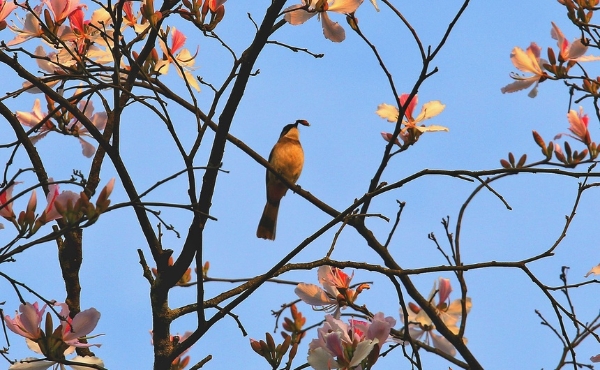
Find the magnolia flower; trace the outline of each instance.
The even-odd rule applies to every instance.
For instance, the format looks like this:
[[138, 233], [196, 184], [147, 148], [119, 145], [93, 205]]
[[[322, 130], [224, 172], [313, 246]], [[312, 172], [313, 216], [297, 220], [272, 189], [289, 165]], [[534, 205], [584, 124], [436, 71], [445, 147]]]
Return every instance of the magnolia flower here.
[[64, 302], [56, 305], [61, 307], [60, 316], [66, 318], [66, 320], [61, 321], [62, 331], [62, 339], [67, 345], [81, 348], [82, 347], [88, 347], [93, 346], [100, 347], [100, 344], [80, 343], [80, 339], [86, 336], [94, 330], [100, 318], [100, 313], [94, 308], [89, 308], [78, 313], [72, 318], [69, 316], [70, 312], [67, 305]]
[[600, 57], [594, 56], [583, 56], [587, 50], [589, 46], [584, 45], [581, 38], [577, 38], [571, 43], [567, 40], [562, 32], [554, 22], [551, 22], [552, 26], [551, 33], [551, 37], [556, 40], [560, 51], [560, 56], [563, 61], [573, 60], [578, 62], [582, 62], [600, 60]]
[[[406, 144], [410, 139], [411, 133], [409, 130], [417, 131], [416, 134], [419, 135], [424, 132], [450, 131], [444, 126], [435, 125], [425, 126], [421, 122], [434, 117], [440, 114], [445, 109], [445, 105], [438, 101], [432, 101], [428, 102], [423, 105], [419, 114], [415, 119], [413, 113], [419, 97], [415, 94], [410, 103], [406, 107], [406, 103], [410, 95], [405, 93], [399, 97], [399, 102], [400, 106], [405, 107], [405, 114], [402, 122], [404, 126], [400, 132], [399, 137]], [[395, 106], [383, 103], [379, 105], [376, 114], [390, 122], [397, 123], [399, 116], [399, 110]], [[391, 133], [382, 132], [381, 134], [385, 141], [390, 141], [392, 137]], [[395, 141], [396, 145], [400, 145], [399, 141]]]
[[[100, 317], [100, 313], [96, 309], [92, 308], [82, 311], [71, 318], [67, 304], [61, 303], [54, 304], [60, 307], [61, 324], [53, 330], [52, 317], [48, 312], [45, 325], [46, 333], [41, 330], [41, 322], [47, 305], [44, 305], [40, 310], [37, 303], [31, 304], [27, 303], [20, 306], [21, 314], [16, 314], [13, 320], [8, 314], [4, 319], [6, 326], [13, 332], [26, 338], [28, 347], [33, 351], [43, 355], [49, 359], [59, 359], [73, 352], [76, 347], [101, 346], [97, 344], [83, 343], [79, 341], [89, 334], [95, 327]], [[46, 369], [58, 363], [54, 361], [30, 357], [16, 362], [8, 368], [12, 370], [35, 369]], [[84, 357], [78, 356], [70, 361], [92, 364], [103, 365], [102, 359], [94, 357]], [[74, 365], [70, 365], [73, 369], [80, 370], [86, 367]]]
[[319, 307], [326, 312], [334, 312], [334, 316], [339, 318], [340, 314], [340, 309], [349, 303], [353, 303], [362, 290], [370, 288], [368, 284], [361, 284], [355, 291], [349, 288], [352, 277], [347, 275], [341, 270], [337, 268], [329, 266], [321, 266], [318, 270], [318, 279], [323, 288], [313, 284], [300, 283], [294, 290], [298, 297], [308, 304]]
[[376, 362], [382, 345], [389, 336], [390, 330], [397, 322], [391, 317], [384, 317], [384, 313], [377, 313], [371, 322], [367, 322], [351, 319], [349, 325], [327, 314], [323, 326], [317, 330], [318, 338], [313, 340], [309, 345], [308, 363], [316, 370], [326, 370], [335, 368], [346, 369], [362, 368], [361, 365], [371, 366]]
[[600, 264], [591, 269], [585, 276], [586, 277], [587, 277], [593, 274], [594, 275], [600, 275]]
[[[408, 327], [408, 331], [411, 338], [419, 340], [425, 336], [425, 342], [432, 342], [434, 347], [452, 356], [456, 356], [456, 351], [452, 344], [444, 337], [434, 332], [435, 327], [429, 316], [419, 307], [412, 302], [407, 305]], [[449, 279], [439, 278], [439, 285], [436, 281], [428, 298], [437, 314], [451, 332], [458, 335], [459, 329], [457, 325], [462, 316], [462, 301], [459, 299], [449, 302], [449, 296], [452, 289]], [[472, 306], [470, 297], [466, 299], [466, 312], [469, 312]], [[400, 314], [401, 321], [404, 322], [405, 317], [401, 307]], [[436, 294], [438, 297], [438, 303], [433, 302]]]
[[201, 91], [197, 80], [191, 73], [191, 71], [195, 70], [195, 55], [192, 56], [189, 50], [185, 48], [182, 49], [187, 37], [173, 26], [170, 30], [172, 46], [169, 48], [161, 38], [159, 43], [163, 53], [163, 60], [158, 61], [155, 66], [155, 71], [161, 74], [167, 74], [169, 68], [169, 64], [175, 62], [177, 65], [176, 69], [178, 74], [197, 91]]
[[510, 55], [513, 65], [521, 71], [524, 72], [533, 74], [533, 76], [527, 77], [515, 73], [511, 73], [510, 77], [516, 80], [516, 81], [500, 89], [502, 93], [510, 93], [522, 90], [534, 85], [533, 89], [529, 92], [528, 96], [534, 98], [537, 94], [537, 88], [539, 83], [544, 81], [548, 76], [543, 70], [543, 64], [548, 62], [540, 58], [540, 53], [541, 49], [536, 43], [532, 42], [525, 52], [519, 47], [514, 47]]
[[40, 311], [37, 301], [33, 304], [27, 303], [20, 305], [19, 310], [22, 314], [15, 314], [14, 319], [11, 319], [9, 315], [4, 316], [4, 321], [8, 329], [21, 336], [34, 341], [41, 337], [42, 333], [40, 326], [46, 306], [45, 304]]
[[317, 14], [321, 20], [324, 36], [328, 39], [334, 42], [342, 42], [345, 38], [345, 30], [336, 22], [331, 21], [327, 13], [328, 11], [343, 14], [350, 14], [355, 12], [358, 7], [362, 4], [363, 0], [303, 0], [303, 4], [292, 5], [284, 10], [285, 15], [284, 17], [287, 22], [292, 25], [299, 25], [304, 23]]
[[574, 110], [570, 110], [567, 116], [569, 123], [569, 129], [572, 134], [564, 133], [559, 134], [554, 137], [555, 140], [559, 139], [561, 136], [566, 135], [571, 137], [586, 144], [590, 144], [591, 142], [590, 134], [588, 130], [589, 117], [583, 113], [583, 109], [584, 108], [580, 107], [578, 112]]

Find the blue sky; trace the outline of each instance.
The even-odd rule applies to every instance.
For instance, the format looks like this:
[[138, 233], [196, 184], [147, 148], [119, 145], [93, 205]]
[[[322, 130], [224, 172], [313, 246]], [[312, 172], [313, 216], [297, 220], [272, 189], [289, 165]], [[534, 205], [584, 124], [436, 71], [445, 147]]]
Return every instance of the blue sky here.
[[[448, 133], [426, 133], [414, 147], [393, 159], [381, 180], [391, 183], [425, 168], [474, 170], [496, 168], [509, 151], [528, 154], [531, 161], [542, 158], [530, 134], [535, 129], [547, 140], [567, 130], [568, 90], [562, 83], [544, 82], [536, 99], [527, 98], [526, 92], [502, 95], [499, 88], [511, 82], [508, 73], [515, 70], [508, 56], [514, 46], [526, 47], [534, 40], [543, 48], [557, 46], [550, 36], [550, 21], [556, 22], [570, 40], [577, 36], [558, 2], [472, 2], [433, 64], [440, 70], [419, 89], [419, 104], [439, 99], [447, 108], [431, 122], [450, 128]], [[273, 39], [325, 55], [321, 60], [270, 44], [255, 64], [261, 73], [251, 79], [230, 132], [266, 157], [284, 125], [302, 117], [312, 125], [300, 129], [305, 155], [305, 167], [298, 184], [336, 209], [343, 209], [365, 192], [386, 146], [379, 133], [394, 128], [374, 113], [379, 103], [394, 103], [394, 97], [370, 49], [350, 30], [342, 16], [331, 16], [346, 28], [347, 39], [339, 45], [325, 39], [316, 18], [300, 26], [283, 26]], [[132, 211], [120, 209], [103, 216], [95, 226], [84, 231], [86, 241], [82, 271], [82, 308], [95, 307], [103, 314], [95, 333], [104, 333], [97, 353], [110, 369], [149, 368], [151, 364], [149, 290], [138, 263], [138, 247], [150, 258]], [[219, 176], [211, 214], [219, 219], [206, 228], [205, 257], [211, 262], [210, 276], [238, 278], [261, 274], [331, 218], [292, 192], [282, 200], [276, 242], [255, 239], [255, 231], [264, 203], [264, 169], [235, 147], [228, 145], [222, 168], [230, 172]], [[470, 206], [463, 221], [462, 244], [465, 262], [517, 260], [546, 250], [560, 234], [577, 192], [577, 180], [537, 174], [513, 176], [493, 185], [514, 209], [509, 212], [495, 196], [483, 191]], [[470, 347], [486, 369], [527, 368], [551, 368], [557, 364], [562, 345], [533, 312], [536, 308], [552, 321], [551, 305], [521, 271], [490, 268], [465, 274], [473, 304], [466, 333]], [[426, 235], [433, 231], [440, 241], [445, 237], [440, 221], [448, 215], [454, 226], [461, 205], [475, 186], [471, 183], [449, 178], [433, 177], [415, 181], [374, 201], [370, 211], [394, 218], [397, 199], [407, 203], [400, 226], [389, 248], [403, 268], [441, 265], [445, 262]], [[126, 110], [122, 133], [123, 155], [138, 189], [143, 190], [184, 167], [162, 124], [139, 106]], [[420, 60], [414, 41], [400, 22], [382, 3], [378, 14], [367, 1], [357, 12], [362, 32], [378, 47], [401, 93], [410, 91], [419, 74]], [[548, 285], [559, 285], [560, 266], [570, 266], [569, 281], [578, 282], [598, 262], [597, 189], [585, 193], [576, 218], [555, 257], [531, 266]], [[254, 354], [233, 320], [224, 319], [189, 352], [195, 362], [212, 353], [213, 359], [204, 368], [265, 368], [264, 360]], [[64, 294], [54, 246], [48, 243], [24, 252], [16, 263], [2, 265], [2, 271], [35, 287], [43, 295], [60, 301]], [[275, 325], [269, 312], [296, 298], [291, 287], [267, 284], [235, 311], [251, 338], [260, 338]], [[427, 2], [395, 2], [426, 44], [435, 46], [461, 3], [436, 0]], [[250, 43], [254, 28], [247, 15], [248, 11], [258, 23], [268, 2], [228, 2], [226, 16], [216, 31], [238, 54]], [[50, 135], [37, 145], [54, 178], [68, 178], [73, 169], [87, 169], [91, 161], [81, 156], [76, 139]], [[231, 61], [218, 43], [181, 26], [188, 36], [187, 48], [199, 46], [197, 74], [218, 85], [227, 72]], [[356, 270], [355, 281], [374, 281], [359, 303], [398, 319], [398, 303], [390, 298], [387, 280]], [[381, 262], [349, 227], [340, 235], [333, 259]], [[597, 285], [572, 292], [580, 320], [590, 321], [598, 311]], [[147, 201], [184, 202], [187, 189], [184, 179], [178, 179], [152, 193]], [[323, 257], [333, 240], [335, 228], [305, 249], [293, 262], [309, 261]], [[195, 126], [193, 116], [173, 108], [176, 129], [189, 147]], [[165, 208], [160, 215], [185, 235], [191, 215], [183, 212]], [[7, 283], [0, 283], [4, 311], [12, 314], [19, 304]], [[181, 288], [171, 292], [171, 308], [192, 302], [195, 292]], [[17, 336], [11, 336], [10, 358], [23, 358], [31, 354]], [[377, 236], [384, 239], [392, 225], [377, 218], [367, 222]], [[413, 279], [425, 295], [437, 277], [451, 274], [427, 274]], [[316, 283], [316, 270], [285, 274], [284, 279]], [[600, 352], [600, 345], [590, 340], [578, 349], [582, 361]], [[35, 96], [27, 95], [9, 103], [16, 110], [30, 111]], [[403, 355], [399, 351], [382, 359], [378, 368], [396, 368]], [[163, 245], [178, 252], [183, 240], [165, 231]], [[181, 333], [194, 327], [192, 316], [174, 323], [173, 330]], [[232, 288], [232, 284], [208, 283], [207, 296]], [[447, 364], [425, 353], [425, 369], [441, 368]], [[323, 317], [306, 305], [298, 305], [312, 324]], [[213, 98], [208, 87], [196, 96], [204, 109]], [[181, 88], [181, 81], [172, 70], [164, 81]], [[112, 198], [114, 203], [127, 201], [118, 184]], [[202, 147], [196, 165], [204, 165], [210, 149]], [[115, 174], [109, 164], [101, 176], [104, 184]], [[592, 139], [598, 138], [598, 123], [593, 117], [590, 124]], [[0, 242], [11, 239], [8, 230], [0, 231]], [[299, 350], [297, 367], [305, 357], [306, 348]], [[0, 160], [6, 160], [9, 153], [0, 150]], [[16, 159], [27, 166], [23, 152]], [[595, 74], [597, 67], [589, 64], [589, 71]]]

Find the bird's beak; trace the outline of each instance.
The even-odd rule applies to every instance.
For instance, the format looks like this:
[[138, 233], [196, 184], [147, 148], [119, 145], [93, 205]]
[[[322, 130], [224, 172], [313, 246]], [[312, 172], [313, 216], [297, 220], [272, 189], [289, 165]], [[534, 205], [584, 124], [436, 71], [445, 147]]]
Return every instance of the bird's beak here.
[[306, 126], [310, 126], [309, 122], [305, 120], [301, 119], [303, 120], [298, 120], [297, 119], [296, 124], [300, 124]]

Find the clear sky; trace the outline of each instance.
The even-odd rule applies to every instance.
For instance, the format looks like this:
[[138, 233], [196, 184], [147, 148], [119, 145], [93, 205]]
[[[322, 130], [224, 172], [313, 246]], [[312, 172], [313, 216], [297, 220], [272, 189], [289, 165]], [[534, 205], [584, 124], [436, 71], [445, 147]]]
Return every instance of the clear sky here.
[[[558, 2], [472, 1], [432, 65], [440, 70], [419, 89], [419, 107], [429, 100], [440, 100], [447, 109], [430, 123], [447, 126], [450, 132], [426, 133], [414, 147], [393, 159], [381, 180], [391, 183], [426, 168], [474, 170], [496, 168], [509, 151], [536, 160], [543, 158], [530, 133], [536, 129], [547, 141], [567, 130], [568, 90], [561, 82], [543, 82], [535, 99], [528, 98], [526, 92], [502, 95], [499, 88], [511, 82], [508, 73], [515, 70], [508, 56], [515, 45], [524, 48], [533, 40], [544, 49], [557, 44], [550, 37], [551, 20], [562, 28], [569, 41], [578, 36]], [[320, 59], [269, 44], [255, 65], [261, 72], [251, 80], [230, 132], [266, 157], [284, 125], [303, 117], [312, 126], [300, 128], [305, 155], [305, 167], [298, 184], [339, 211], [364, 194], [382, 156], [385, 144], [379, 133], [394, 128], [374, 113], [380, 103], [395, 103], [385, 77], [369, 48], [349, 29], [343, 16], [332, 14], [331, 18], [346, 27], [346, 40], [338, 45], [325, 39], [316, 18], [300, 26], [283, 26], [272, 39], [326, 55]], [[131, 210], [118, 210], [102, 216], [97, 225], [84, 231], [86, 239], [82, 272], [82, 308], [95, 307], [103, 314], [95, 333], [106, 334], [95, 341], [103, 344], [96, 352], [110, 369], [151, 368], [149, 289], [138, 262], [138, 247], [151, 259]], [[204, 254], [210, 262], [210, 277], [248, 278], [264, 272], [331, 218], [292, 192], [282, 200], [275, 243], [254, 237], [264, 202], [264, 169], [232, 145], [228, 145], [218, 182], [211, 213], [219, 221], [208, 223]], [[520, 270], [490, 269], [465, 274], [473, 304], [466, 332], [471, 350], [486, 369], [554, 368], [563, 346], [549, 329], [540, 325], [534, 309], [556, 324], [549, 303]], [[496, 197], [484, 191], [475, 199], [464, 217], [461, 243], [466, 263], [517, 260], [548, 249], [561, 233], [566, 213], [570, 213], [577, 190], [577, 180], [537, 174], [513, 176], [494, 184], [514, 210], [508, 211]], [[440, 241], [445, 239], [440, 220], [449, 215], [453, 227], [462, 204], [476, 185], [456, 179], [433, 177], [417, 180], [374, 201], [370, 211], [394, 218], [397, 199], [407, 203], [390, 250], [404, 268], [444, 265], [444, 260], [426, 235], [433, 231]], [[132, 106], [126, 113], [121, 141], [123, 156], [138, 189], [143, 190], [184, 167], [162, 124], [144, 109]], [[382, 3], [379, 14], [367, 1], [356, 13], [364, 34], [378, 47], [401, 93], [411, 91], [421, 66], [416, 44], [400, 21]], [[598, 262], [597, 189], [585, 194], [572, 226], [554, 258], [533, 265], [533, 270], [548, 285], [560, 285], [560, 267], [570, 265], [569, 280], [577, 283]], [[233, 320], [224, 319], [189, 352], [193, 362], [213, 354], [205, 369], [266, 368], [264, 360], [254, 353]], [[64, 292], [53, 243], [35, 247], [18, 257], [18, 263], [2, 265], [2, 271], [34, 287], [46, 297], [62, 301]], [[267, 284], [235, 311], [251, 338], [261, 338], [275, 326], [271, 311], [296, 298], [292, 287]], [[433, 0], [426, 2], [394, 1], [414, 27], [425, 45], [436, 46], [462, 2]], [[226, 3], [226, 16], [215, 30], [239, 55], [255, 34], [248, 12], [258, 24], [269, 1], [230, 1]], [[68, 178], [74, 168], [86, 171], [90, 163], [74, 138], [51, 134], [37, 145], [54, 178]], [[196, 74], [219, 86], [232, 61], [219, 44], [181, 25], [188, 38], [186, 45], [192, 51], [199, 45]], [[355, 281], [373, 281], [372, 289], [363, 293], [358, 303], [399, 319], [397, 300], [391, 298], [388, 281], [362, 271], [355, 271]], [[346, 228], [338, 240], [333, 259], [380, 262], [353, 230]], [[572, 291], [579, 319], [586, 322], [599, 312], [598, 285]], [[153, 192], [147, 201], [184, 202], [187, 188], [183, 178]], [[333, 240], [334, 228], [296, 257], [295, 263], [323, 258]], [[172, 113], [176, 128], [189, 147], [195, 126], [194, 117], [175, 109]], [[165, 208], [160, 216], [185, 236], [191, 215]], [[0, 296], [5, 313], [13, 314], [19, 303], [7, 282], [1, 281]], [[181, 288], [171, 292], [171, 307], [194, 302], [194, 290]], [[453, 278], [452, 274], [428, 274], [413, 278], [425, 295], [439, 276]], [[22, 358], [32, 355], [19, 338], [11, 335], [10, 358]], [[7, 102], [15, 110], [30, 111], [35, 96], [25, 95]], [[384, 239], [392, 224], [375, 218], [367, 222], [377, 236]], [[600, 345], [590, 340], [577, 350], [583, 361], [600, 352]], [[402, 353], [399, 349], [378, 363], [380, 369], [398, 368]], [[316, 283], [316, 270], [284, 275], [283, 279]], [[178, 253], [183, 240], [166, 231], [162, 244]], [[322, 314], [301, 303], [298, 307], [308, 318], [308, 325], [322, 319]], [[174, 323], [174, 333], [194, 329], [193, 316]], [[431, 355], [423, 354], [425, 368], [438, 369], [448, 365]], [[230, 284], [208, 283], [207, 298], [234, 286]], [[196, 96], [204, 109], [214, 97], [207, 86]], [[195, 165], [204, 165], [213, 133], [209, 135]], [[126, 202], [125, 194], [117, 183], [112, 203]], [[164, 81], [181, 88], [181, 81], [172, 70]], [[600, 138], [597, 119], [590, 121], [592, 140]], [[102, 174], [102, 185], [115, 175], [108, 165]], [[8, 229], [0, 231], [0, 242], [7, 242], [12, 235]], [[20, 85], [16, 77], [11, 77], [3, 91]], [[6, 123], [0, 123], [0, 139], [10, 130]], [[0, 162], [8, 160], [9, 152], [0, 150]], [[307, 347], [303, 347], [296, 358], [304, 360]], [[16, 163], [28, 165], [22, 152]], [[4, 41], [12, 37], [9, 30], [3, 30]], [[590, 74], [596, 73], [599, 67], [589, 64]], [[304, 341], [305, 346], [316, 333], [311, 332]], [[178, 27], [182, 22], [174, 17], [173, 24]], [[33, 49], [37, 44], [33, 41], [25, 45]]]

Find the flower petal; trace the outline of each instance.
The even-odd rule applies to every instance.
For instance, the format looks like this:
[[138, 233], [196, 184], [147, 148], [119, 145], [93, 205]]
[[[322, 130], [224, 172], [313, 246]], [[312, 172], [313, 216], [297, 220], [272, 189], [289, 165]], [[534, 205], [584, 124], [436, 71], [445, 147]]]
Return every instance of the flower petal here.
[[294, 292], [298, 295], [298, 297], [306, 303], [313, 306], [323, 306], [332, 304], [337, 302], [336, 300], [329, 297], [324, 290], [317, 286], [318, 285], [301, 283], [295, 288]]
[[445, 109], [445, 105], [440, 102], [441, 101], [431, 101], [424, 104], [418, 117], [415, 118], [415, 122], [419, 122], [424, 120], [429, 119], [438, 115]]
[[393, 123], [397, 122], [399, 114], [398, 108], [394, 106], [387, 104], [383, 103], [383, 104], [378, 105], [378, 110], [377, 108], [376, 114], [385, 119], [389, 122], [393, 122]]
[[594, 275], [600, 275], [600, 264], [591, 269], [585, 276], [586, 277], [587, 277], [593, 274]]
[[343, 27], [336, 22], [331, 21], [327, 13], [321, 13], [321, 18], [324, 36], [328, 39], [334, 42], [340, 42], [344, 41], [345, 37], [345, 31]]
[[305, 23], [309, 19], [316, 15], [316, 12], [307, 12], [306, 10], [302, 9], [303, 5], [298, 3], [297, 5], [293, 5], [285, 9], [284, 12], [286, 12], [284, 17], [285, 21], [292, 25], [299, 25]]

